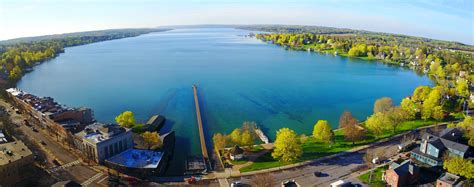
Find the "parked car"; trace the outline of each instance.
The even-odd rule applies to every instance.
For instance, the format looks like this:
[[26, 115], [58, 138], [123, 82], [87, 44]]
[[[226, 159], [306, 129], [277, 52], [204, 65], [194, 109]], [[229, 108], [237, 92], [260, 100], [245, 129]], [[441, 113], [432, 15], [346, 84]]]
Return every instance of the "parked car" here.
[[45, 146], [48, 145], [43, 141], [40, 142], [40, 143]]
[[282, 187], [300, 187], [300, 185], [293, 179], [292, 179], [282, 182]]
[[316, 171], [315, 173], [314, 171], [314, 176], [317, 177], [321, 177], [322, 176], [322, 172]]
[[31, 128], [33, 132], [38, 132], [38, 130], [34, 127]]
[[246, 186], [240, 181], [234, 181], [236, 182], [232, 182], [230, 186], [233, 187], [241, 187]]

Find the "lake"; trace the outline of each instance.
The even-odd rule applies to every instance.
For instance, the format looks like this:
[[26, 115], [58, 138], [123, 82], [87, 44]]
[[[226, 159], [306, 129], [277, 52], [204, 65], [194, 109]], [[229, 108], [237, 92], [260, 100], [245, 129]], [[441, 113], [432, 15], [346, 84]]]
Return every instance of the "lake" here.
[[213, 133], [219, 132], [228, 134], [245, 121], [255, 121], [270, 138], [274, 141], [276, 130], [287, 126], [299, 133], [311, 134], [313, 126], [318, 119], [328, 120], [333, 127], [337, 127], [339, 117], [344, 110], [350, 110], [359, 120], [363, 120], [372, 113], [373, 104], [376, 99], [385, 96], [391, 97], [397, 105], [402, 98], [408, 96], [418, 85], [432, 85], [430, 80], [409, 70], [380, 63], [305, 51], [288, 51], [281, 47], [262, 42], [254, 38], [242, 37], [251, 31], [227, 28], [182, 29], [148, 34], [136, 37], [109, 41], [68, 48], [56, 58], [35, 67], [33, 71], [25, 75], [18, 84], [19, 89], [41, 96], [51, 96], [62, 104], [75, 107], [84, 106], [92, 108], [96, 119], [101, 122], [114, 122], [114, 117], [126, 110], [133, 111], [139, 122], [144, 122], [152, 115], [157, 114], [164, 115], [167, 119], [163, 132], [175, 130], [177, 139], [173, 170], [169, 174], [180, 174], [186, 155], [197, 155], [201, 153], [194, 106], [192, 84], [197, 84], [204, 126], [209, 140]]

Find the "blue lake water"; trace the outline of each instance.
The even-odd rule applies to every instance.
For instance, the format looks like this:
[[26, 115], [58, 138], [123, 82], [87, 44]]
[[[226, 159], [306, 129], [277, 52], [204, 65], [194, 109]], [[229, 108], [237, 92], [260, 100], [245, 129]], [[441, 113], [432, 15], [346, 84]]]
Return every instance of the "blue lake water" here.
[[193, 96], [191, 85], [196, 84], [198, 88], [204, 124], [209, 137], [216, 132], [229, 133], [233, 129], [240, 126], [243, 121], [255, 121], [272, 140], [277, 129], [288, 127], [300, 133], [311, 134], [313, 126], [318, 119], [328, 119], [333, 127], [337, 126], [339, 116], [345, 110], [351, 111], [358, 119], [363, 120], [372, 113], [373, 103], [376, 99], [385, 96], [393, 98], [396, 104], [420, 85], [431, 85], [430, 80], [409, 70], [377, 63], [324, 54], [299, 51], [287, 51], [280, 47], [262, 42], [254, 38], [241, 37], [251, 31], [226, 28], [213, 29], [181, 29], [144, 35], [137, 37], [103, 42], [69, 48], [56, 58], [34, 68], [34, 71], [25, 75], [18, 84], [19, 89], [41, 96], [51, 96], [61, 103], [70, 106], [85, 106], [93, 109], [97, 120], [103, 122], [113, 122], [116, 115], [127, 110], [133, 111], [138, 121], [143, 122], [154, 113], [164, 115], [168, 120], [163, 131], [175, 130], [177, 136], [176, 157], [173, 162], [180, 169], [186, 155], [199, 155], [200, 151]]

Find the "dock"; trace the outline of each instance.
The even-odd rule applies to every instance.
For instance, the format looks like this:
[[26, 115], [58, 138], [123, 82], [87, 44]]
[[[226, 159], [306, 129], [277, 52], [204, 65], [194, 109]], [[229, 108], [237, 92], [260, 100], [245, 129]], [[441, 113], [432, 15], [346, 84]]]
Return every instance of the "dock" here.
[[210, 162], [206, 144], [205, 139], [204, 131], [202, 121], [199, 103], [196, 84], [191, 87], [193, 88], [196, 111], [197, 122], [200, 138], [201, 147], [202, 151], [203, 158], [208, 170], [211, 168], [211, 164]]
[[265, 144], [269, 144], [270, 142], [268, 138], [263, 132], [262, 130], [255, 125], [254, 128], [255, 132], [261, 141], [265, 143]]

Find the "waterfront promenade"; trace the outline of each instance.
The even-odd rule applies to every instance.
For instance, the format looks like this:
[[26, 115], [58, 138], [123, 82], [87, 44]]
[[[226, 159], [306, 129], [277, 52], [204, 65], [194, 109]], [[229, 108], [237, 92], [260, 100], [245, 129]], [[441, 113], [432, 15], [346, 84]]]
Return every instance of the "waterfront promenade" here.
[[200, 141], [202, 152], [203, 158], [207, 168], [209, 171], [211, 168], [211, 166], [207, 149], [206, 145], [204, 132], [201, 115], [200, 109], [199, 102], [196, 85], [193, 84], [192, 89], [193, 87], [194, 98], [196, 110], [196, 115], [198, 128], [200, 137]]

